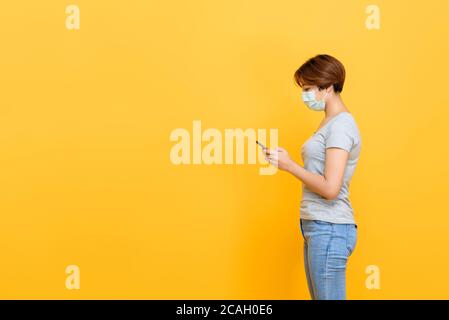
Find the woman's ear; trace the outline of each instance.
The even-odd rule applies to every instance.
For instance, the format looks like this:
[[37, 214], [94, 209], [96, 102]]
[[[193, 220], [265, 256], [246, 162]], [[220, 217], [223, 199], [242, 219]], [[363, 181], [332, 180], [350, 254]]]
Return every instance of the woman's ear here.
[[321, 93], [324, 98], [324, 95], [329, 96], [333, 90], [332, 89], [332, 85], [328, 87], [320, 88], [318, 87], [319, 92]]

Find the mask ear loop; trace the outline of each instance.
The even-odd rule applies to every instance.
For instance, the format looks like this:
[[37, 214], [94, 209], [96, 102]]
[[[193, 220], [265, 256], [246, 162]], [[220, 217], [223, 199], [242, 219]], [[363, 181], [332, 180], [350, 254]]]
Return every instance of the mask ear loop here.
[[325, 94], [321, 100], [324, 102], [325, 97], [326, 97], [329, 92], [327, 90]]

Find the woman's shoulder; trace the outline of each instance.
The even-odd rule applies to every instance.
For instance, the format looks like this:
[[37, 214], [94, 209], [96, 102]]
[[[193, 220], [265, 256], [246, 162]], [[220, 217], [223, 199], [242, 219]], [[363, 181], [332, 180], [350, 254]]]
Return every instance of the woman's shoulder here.
[[355, 122], [355, 118], [353, 114], [350, 112], [342, 112], [340, 118], [343, 119], [350, 121], [351, 121]]
[[329, 129], [330, 133], [334, 130], [343, 130], [349, 133], [353, 136], [360, 136], [360, 135], [357, 123], [355, 118], [352, 113], [348, 112], [344, 112], [338, 117], [335, 120], [331, 125]]
[[339, 114], [338, 114], [332, 123], [330, 127], [339, 127], [343, 125], [357, 126], [356, 121], [352, 113], [348, 112], [343, 112]]

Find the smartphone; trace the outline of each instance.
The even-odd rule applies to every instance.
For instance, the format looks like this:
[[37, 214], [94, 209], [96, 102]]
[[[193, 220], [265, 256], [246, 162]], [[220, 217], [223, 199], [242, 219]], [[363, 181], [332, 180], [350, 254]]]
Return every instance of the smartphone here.
[[256, 139], [256, 143], [264, 149], [268, 149], [267, 148], [264, 144], [261, 143], [257, 140]]

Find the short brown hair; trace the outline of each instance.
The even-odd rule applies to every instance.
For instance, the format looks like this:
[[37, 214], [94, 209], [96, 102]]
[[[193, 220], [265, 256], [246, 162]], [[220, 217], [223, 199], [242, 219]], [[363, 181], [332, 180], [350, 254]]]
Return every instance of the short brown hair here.
[[294, 77], [295, 82], [301, 87], [304, 85], [316, 85], [319, 89], [324, 89], [332, 85], [336, 93], [342, 92], [345, 79], [345, 69], [342, 63], [332, 56], [325, 54], [319, 54], [309, 59], [295, 72]]

